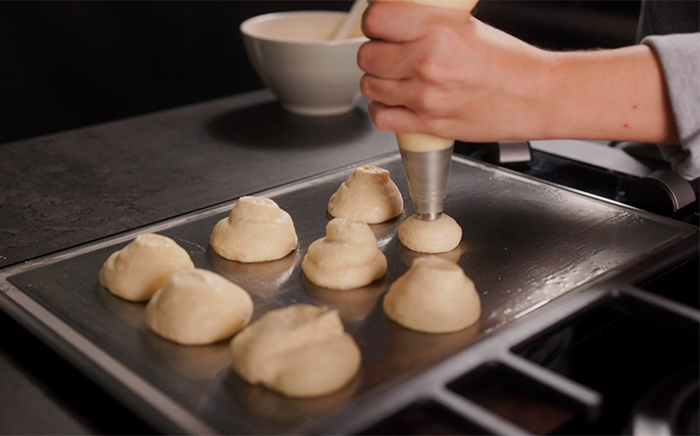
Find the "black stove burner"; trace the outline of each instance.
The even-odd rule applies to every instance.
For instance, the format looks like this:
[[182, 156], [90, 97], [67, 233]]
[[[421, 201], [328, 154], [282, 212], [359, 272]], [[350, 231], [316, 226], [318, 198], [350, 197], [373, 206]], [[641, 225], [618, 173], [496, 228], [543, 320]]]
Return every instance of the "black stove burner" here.
[[[592, 423], [587, 425], [576, 422], [565, 424], [556, 430], [554, 434], [621, 434], [629, 424], [629, 419], [641, 398], [651, 397], [653, 402], [669, 402], [672, 397], [684, 405], [686, 397], [692, 399], [693, 392], [681, 395], [682, 386], [695, 386], [695, 396], [697, 400], [697, 372], [700, 338], [697, 321], [673, 314], [658, 306], [632, 298], [621, 296], [603, 301], [547, 333], [515, 348], [515, 353], [552, 371], [601, 393], [604, 399], [600, 416]], [[688, 412], [672, 411], [658, 413], [671, 421], [670, 426], [688, 426], [679, 419], [693, 414], [691, 401]], [[658, 382], [689, 367], [695, 367], [695, 379], [673, 379], [668, 382]], [[692, 370], [687, 371], [686, 375], [692, 375]], [[660, 383], [662, 388], [655, 388]]]
[[650, 436], [657, 435], [696, 435], [700, 434], [699, 422], [700, 368], [697, 363], [668, 376], [657, 383], [638, 401], [632, 416], [629, 434]]

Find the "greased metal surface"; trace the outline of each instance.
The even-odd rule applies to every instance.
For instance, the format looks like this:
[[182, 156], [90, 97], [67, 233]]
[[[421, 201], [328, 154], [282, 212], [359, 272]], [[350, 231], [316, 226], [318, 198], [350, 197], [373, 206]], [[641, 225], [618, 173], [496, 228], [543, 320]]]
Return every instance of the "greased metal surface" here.
[[296, 303], [321, 304], [336, 308], [362, 351], [363, 362], [359, 375], [346, 387], [330, 396], [308, 400], [289, 400], [265, 389], [245, 384], [230, 370], [228, 342], [208, 346], [186, 347], [165, 341], [148, 331], [143, 320], [144, 305], [118, 299], [99, 286], [98, 273], [107, 256], [128, 243], [134, 236], [114, 238], [114, 245], [99, 244], [83, 249], [7, 278], [11, 283], [214, 430], [229, 434], [293, 433], [299, 428], [338, 412], [360, 396], [366, 399], [373, 390], [465, 347], [482, 336], [565, 293], [585, 287], [673, 242], [698, 235], [695, 228], [548, 185], [490, 166], [457, 158], [453, 160], [445, 211], [463, 227], [463, 241], [455, 251], [439, 255], [459, 263], [474, 282], [482, 300], [482, 318], [476, 325], [458, 333], [442, 335], [419, 334], [402, 328], [382, 315], [381, 300], [389, 285], [406, 270], [418, 253], [407, 250], [397, 240], [398, 225], [413, 212], [399, 154], [370, 163], [386, 168], [403, 193], [406, 207], [403, 214], [390, 222], [371, 226], [390, 265], [385, 277], [367, 287], [343, 292], [315, 287], [303, 275], [299, 265], [309, 243], [325, 235], [325, 226], [331, 217], [325, 212], [328, 199], [355, 168], [349, 168], [316, 178], [260, 193], [273, 199], [292, 216], [299, 238], [299, 249], [281, 260], [257, 264], [243, 264], [226, 260], [215, 254], [207, 242], [214, 224], [228, 214], [233, 202], [144, 229], [171, 237], [189, 252], [196, 266], [218, 272], [248, 290], [255, 304], [254, 320], [267, 311]]

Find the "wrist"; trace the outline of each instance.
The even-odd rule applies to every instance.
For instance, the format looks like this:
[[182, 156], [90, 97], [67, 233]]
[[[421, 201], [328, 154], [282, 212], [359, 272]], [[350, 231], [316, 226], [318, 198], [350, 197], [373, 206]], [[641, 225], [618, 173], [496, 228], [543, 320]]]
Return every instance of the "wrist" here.
[[521, 126], [521, 132], [516, 139], [528, 140], [561, 138], [562, 123], [562, 117], [557, 107], [566, 103], [565, 99], [560, 93], [562, 88], [566, 87], [567, 74], [563, 64], [562, 53], [543, 50], [538, 50], [531, 58], [525, 90], [527, 97], [527, 105], [523, 107], [523, 122]]
[[520, 61], [510, 65], [512, 77], [507, 81], [516, 85], [511, 90], [511, 95], [518, 97], [511, 100], [511, 119], [510, 132], [507, 139], [518, 140], [554, 139], [559, 133], [561, 121], [557, 110], [553, 109], [562, 98], [557, 91], [566, 75], [561, 70], [559, 53], [544, 50], [530, 46], [527, 50], [519, 53]]
[[655, 56], [647, 46], [633, 46], [619, 49], [579, 52], [550, 53], [544, 64], [548, 79], [541, 89], [547, 103], [539, 115], [542, 122], [537, 137], [541, 139], [586, 139], [621, 140], [664, 143], [672, 142], [677, 135], [662, 73]]

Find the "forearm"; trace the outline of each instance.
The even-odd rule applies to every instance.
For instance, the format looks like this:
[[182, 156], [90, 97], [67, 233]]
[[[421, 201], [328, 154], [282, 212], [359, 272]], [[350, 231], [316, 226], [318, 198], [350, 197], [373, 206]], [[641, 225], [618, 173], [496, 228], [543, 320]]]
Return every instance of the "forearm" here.
[[678, 143], [678, 136], [661, 69], [651, 49], [644, 45], [619, 49], [582, 52], [551, 53], [541, 67], [546, 80], [541, 81], [543, 95], [550, 104], [543, 107], [541, 124], [534, 126], [541, 131], [532, 132], [531, 137], [545, 139], [561, 138], [623, 140], [660, 143]]

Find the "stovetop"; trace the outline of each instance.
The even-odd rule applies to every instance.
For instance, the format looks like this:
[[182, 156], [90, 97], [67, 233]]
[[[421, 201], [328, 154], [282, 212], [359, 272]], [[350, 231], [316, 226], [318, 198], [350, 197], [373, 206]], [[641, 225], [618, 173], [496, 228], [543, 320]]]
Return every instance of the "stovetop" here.
[[[511, 387], [523, 383], [501, 368], [484, 370], [479, 376], [463, 382], [461, 388], [469, 392], [473, 401], [510, 420], [520, 420], [519, 425], [537, 434], [698, 434], [698, 370], [697, 325], [693, 326], [682, 335], [674, 328], [662, 327], [648, 319], [661, 315], [644, 310], [630, 309], [634, 304], [623, 309], [602, 305], [569, 320], [567, 324], [517, 347], [515, 353], [568, 378], [594, 389], [604, 396], [604, 404], [599, 415], [591, 419], [575, 418], [577, 411], [555, 403], [551, 398], [539, 404], [528, 395], [528, 406], [524, 408], [523, 393]], [[530, 176], [635, 207], [626, 194], [639, 177], [533, 149], [530, 162], [499, 164], [504, 167]], [[686, 306], [697, 313], [700, 303], [700, 261], [697, 256], [644, 282], [635, 284], [638, 288]], [[482, 144], [458, 143], [454, 151], [472, 159], [498, 164]], [[675, 212], [661, 213], [675, 220], [698, 226], [699, 208], [696, 202]], [[549, 415], [550, 428], [539, 428], [532, 415]]]

